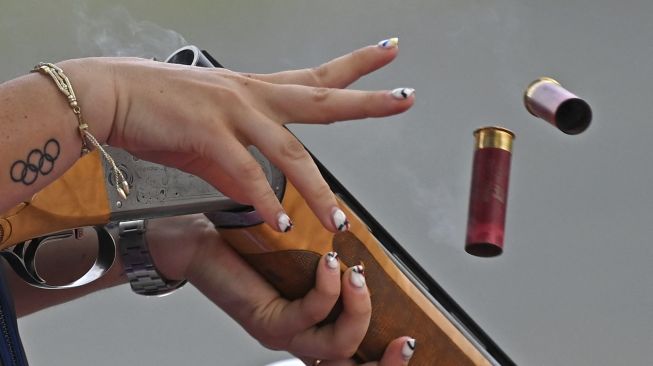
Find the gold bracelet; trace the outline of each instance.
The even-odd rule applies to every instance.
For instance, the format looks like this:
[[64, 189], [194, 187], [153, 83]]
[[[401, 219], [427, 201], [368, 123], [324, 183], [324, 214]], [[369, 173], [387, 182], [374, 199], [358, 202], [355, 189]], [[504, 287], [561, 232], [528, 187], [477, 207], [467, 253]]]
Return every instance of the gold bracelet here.
[[113, 174], [115, 187], [122, 199], [126, 199], [130, 192], [129, 186], [123, 174], [117, 167], [113, 159], [99, 143], [95, 137], [88, 131], [88, 125], [84, 120], [75, 94], [71, 83], [61, 68], [51, 63], [39, 63], [30, 72], [39, 72], [50, 76], [58, 88], [66, 97], [70, 106], [78, 121], [78, 129], [82, 142], [81, 156], [85, 155], [90, 151], [88, 141], [99, 150], [111, 166]]

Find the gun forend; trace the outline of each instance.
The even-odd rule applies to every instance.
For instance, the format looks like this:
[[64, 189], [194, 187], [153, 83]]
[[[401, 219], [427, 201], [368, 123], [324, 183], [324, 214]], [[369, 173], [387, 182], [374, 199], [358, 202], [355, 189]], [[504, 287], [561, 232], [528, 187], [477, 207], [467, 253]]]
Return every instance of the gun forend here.
[[[314, 285], [316, 268], [322, 255], [335, 250], [346, 267], [363, 263], [366, 269], [366, 278], [372, 301], [372, 315], [369, 329], [357, 353], [357, 357], [364, 362], [379, 360], [388, 343], [395, 338], [405, 335], [415, 337], [419, 343], [410, 365], [493, 365], [500, 364], [480, 346], [445, 312], [402, 272], [362, 219], [354, 213], [344, 201], [339, 202], [352, 224], [349, 232], [334, 234], [325, 229], [296, 190], [290, 183], [286, 183], [282, 204], [295, 223], [293, 230], [286, 233], [279, 233], [264, 224], [233, 226], [233, 213], [214, 212], [207, 215], [219, 230], [223, 238], [287, 298], [292, 300], [303, 297]], [[339, 311], [337, 306], [325, 322], [333, 321]]]

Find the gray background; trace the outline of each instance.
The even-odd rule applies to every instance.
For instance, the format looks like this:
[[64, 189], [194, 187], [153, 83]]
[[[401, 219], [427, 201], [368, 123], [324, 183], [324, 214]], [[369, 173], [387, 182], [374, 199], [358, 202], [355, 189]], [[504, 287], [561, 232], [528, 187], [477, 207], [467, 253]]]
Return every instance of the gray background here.
[[[417, 89], [417, 101], [413, 109], [401, 116], [321, 127], [293, 127], [293, 131], [369, 210], [421, 263], [519, 365], [650, 365], [653, 358], [653, 269], [651, 168], [653, 125], [650, 117], [653, 44], [653, 2], [628, 0], [518, 0], [298, 1], [110, 1], [1, 1], [0, 11], [1, 80], [24, 74], [37, 61], [106, 54], [132, 54], [163, 57], [186, 42], [201, 46], [234, 70], [264, 72], [312, 66], [364, 45], [395, 35], [400, 37], [400, 56], [393, 64], [357, 83], [356, 88], [372, 89], [409, 86]], [[20, 320], [20, 326], [33, 365], [175, 365], [179, 364], [258, 365], [287, 357], [284, 353], [266, 351], [190, 286], [165, 299], [142, 299], [121, 286]], [[473, 143], [472, 130], [495, 123], [517, 132], [510, 191], [505, 254], [495, 259], [478, 259], [463, 252]], [[543, 74], [554, 77], [592, 104], [595, 118], [591, 127], [581, 136], [567, 136], [527, 113], [521, 103], [522, 91], [529, 82]]]

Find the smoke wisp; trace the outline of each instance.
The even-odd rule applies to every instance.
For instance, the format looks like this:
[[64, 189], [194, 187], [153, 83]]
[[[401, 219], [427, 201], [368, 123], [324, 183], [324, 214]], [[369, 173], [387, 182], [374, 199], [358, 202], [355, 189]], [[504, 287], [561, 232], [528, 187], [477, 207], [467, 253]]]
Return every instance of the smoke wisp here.
[[77, 36], [78, 44], [82, 53], [87, 56], [122, 56], [163, 59], [177, 49], [188, 44], [183, 36], [173, 30], [167, 29], [149, 21], [134, 19], [124, 7], [118, 6], [99, 11], [98, 14], [91, 14], [83, 2], [73, 9], [78, 21]]

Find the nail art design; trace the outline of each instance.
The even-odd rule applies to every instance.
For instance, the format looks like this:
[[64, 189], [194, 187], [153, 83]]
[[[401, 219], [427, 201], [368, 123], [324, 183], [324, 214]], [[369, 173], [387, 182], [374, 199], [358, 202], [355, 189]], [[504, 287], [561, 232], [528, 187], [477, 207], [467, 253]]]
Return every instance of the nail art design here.
[[326, 256], [326, 262], [328, 267], [332, 269], [336, 269], [339, 268], [338, 255], [336, 252], [328, 252]]
[[392, 96], [397, 99], [402, 100], [408, 99], [409, 97], [415, 93], [415, 89], [411, 88], [397, 88], [393, 90], [392, 89], [391, 94]]
[[332, 216], [333, 222], [337, 230], [342, 232], [345, 231], [349, 230], [350, 226], [350, 224], [346, 216], [342, 210], [337, 208], [333, 211], [333, 212]]
[[406, 341], [403, 346], [401, 352], [402, 356], [406, 361], [410, 359], [412, 356], [414, 352], [416, 345], [416, 340], [412, 338], [411, 338], [407, 340]]
[[357, 265], [353, 267], [352, 266], [352, 271], [350, 277], [350, 281], [352, 285], [358, 288], [363, 288], [366, 284], [366, 282], [364, 268], [362, 265]]
[[284, 213], [281, 213], [278, 218], [278, 227], [281, 232], [287, 232], [291, 230], [293, 226], [293, 224], [288, 215]]
[[380, 48], [389, 49], [396, 47], [398, 45], [398, 41], [399, 41], [398, 37], [394, 37], [392, 38], [386, 39], [379, 42], [377, 44]]

